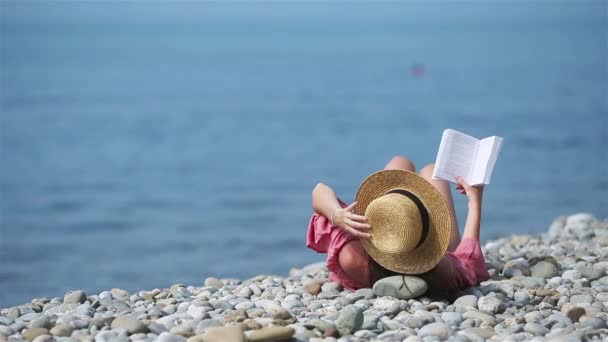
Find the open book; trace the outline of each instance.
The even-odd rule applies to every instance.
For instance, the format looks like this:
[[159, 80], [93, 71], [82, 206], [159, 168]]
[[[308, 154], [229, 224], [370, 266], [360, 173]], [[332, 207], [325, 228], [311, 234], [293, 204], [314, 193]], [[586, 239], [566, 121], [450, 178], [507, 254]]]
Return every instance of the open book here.
[[438, 152], [433, 173], [432, 178], [437, 179], [444, 179], [451, 182], [456, 183], [455, 177], [460, 176], [471, 185], [489, 184], [493, 169], [497, 159], [503, 143], [503, 138], [496, 136], [492, 136], [481, 140], [452, 129], [446, 129], [443, 133]]

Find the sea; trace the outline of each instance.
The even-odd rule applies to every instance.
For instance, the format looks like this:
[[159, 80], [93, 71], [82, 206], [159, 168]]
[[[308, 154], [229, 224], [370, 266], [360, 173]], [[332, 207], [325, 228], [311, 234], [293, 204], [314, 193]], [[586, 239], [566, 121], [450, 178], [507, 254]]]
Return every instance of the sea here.
[[[167, 287], [177, 283], [201, 286], [207, 276], [244, 279], [260, 274], [288, 275], [290, 269], [326, 259], [304, 246], [311, 212], [311, 190], [320, 181], [332, 186], [343, 200], [350, 202], [363, 178], [384, 166], [394, 155], [406, 155], [420, 168], [435, 160], [443, 129], [452, 128], [479, 138], [496, 135], [505, 140], [483, 200], [482, 241], [516, 234], [543, 233], [557, 216], [587, 211], [599, 218], [608, 217], [608, 6], [606, 1], [534, 1], [400, 2], [292, 1], [210, 2], [176, 1], [135, 2], [15, 1], [0, 1], [0, 307], [15, 306], [39, 297], [62, 297], [69, 290], [82, 289], [89, 295], [117, 287], [131, 292]], [[466, 215], [466, 198], [453, 192], [461, 229]]]

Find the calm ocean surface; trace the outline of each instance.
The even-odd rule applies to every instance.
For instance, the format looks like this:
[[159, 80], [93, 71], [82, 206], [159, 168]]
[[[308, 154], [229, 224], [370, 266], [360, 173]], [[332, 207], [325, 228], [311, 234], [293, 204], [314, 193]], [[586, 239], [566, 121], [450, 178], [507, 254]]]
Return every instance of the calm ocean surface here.
[[[0, 308], [19, 304], [41, 296], [61, 296], [70, 289], [83, 289], [90, 294], [117, 287], [132, 291], [182, 283], [200, 285], [207, 276], [247, 278], [262, 273], [288, 274], [288, 269], [324, 259], [303, 245], [311, 209], [310, 191], [319, 180], [331, 184], [346, 201], [351, 201], [359, 183], [397, 154], [408, 155], [420, 167], [434, 160], [442, 131], [449, 127], [480, 137], [499, 134], [506, 141], [486, 193], [482, 232], [484, 240], [513, 233], [544, 232], [555, 216], [583, 211], [608, 217], [608, 63], [606, 1], [518, 2], [424, 7], [421, 3], [372, 5], [368, 4], [161, 4], [23, 4], [1, 1], [0, 116]], [[455, 194], [461, 225], [465, 216], [465, 199]], [[420, 78], [412, 73], [412, 66], [423, 64], [427, 72]]]

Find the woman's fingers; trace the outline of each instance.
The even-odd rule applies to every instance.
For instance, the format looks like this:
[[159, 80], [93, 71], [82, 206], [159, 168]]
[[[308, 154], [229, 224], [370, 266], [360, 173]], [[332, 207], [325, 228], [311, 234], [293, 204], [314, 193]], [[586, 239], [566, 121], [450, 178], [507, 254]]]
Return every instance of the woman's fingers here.
[[365, 223], [366, 221], [366, 217], [361, 215], [358, 215], [353, 213], [349, 213], [345, 216], [350, 219], [354, 221]]
[[456, 180], [460, 186], [461, 185], [465, 189], [471, 186], [461, 177], [460, 176], [456, 176]]
[[352, 220], [348, 218], [346, 218], [345, 221], [346, 224], [353, 228], [358, 229], [363, 229], [367, 230], [371, 228], [371, 227], [369, 224], [357, 222]]
[[357, 201], [354, 201], [354, 202], [350, 204], [350, 205], [345, 208], [346, 211], [351, 212], [357, 203]]
[[348, 227], [348, 230], [351, 234], [360, 238], [370, 238], [371, 236], [372, 235], [368, 233], [364, 233], [355, 229], [351, 227]]

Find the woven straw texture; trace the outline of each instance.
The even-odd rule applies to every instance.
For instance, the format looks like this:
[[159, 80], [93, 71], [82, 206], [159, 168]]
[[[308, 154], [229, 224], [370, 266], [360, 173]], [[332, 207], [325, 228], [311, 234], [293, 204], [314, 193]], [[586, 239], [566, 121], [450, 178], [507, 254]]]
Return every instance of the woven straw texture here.
[[[372, 227], [370, 239], [360, 239], [363, 245], [369, 255], [379, 264], [388, 269], [399, 273], [418, 274], [432, 270], [446, 253], [451, 236], [452, 226], [452, 220], [448, 206], [439, 192], [426, 180], [413, 172], [402, 170], [381, 170], [367, 177], [358, 189], [356, 196], [357, 204], [354, 209], [355, 214], [368, 216], [368, 221]], [[418, 208], [412, 200], [400, 194], [388, 193], [397, 190], [404, 190], [411, 193], [419, 199], [428, 212], [429, 220], [429, 230], [426, 239], [417, 247], [421, 235], [422, 221]]]

